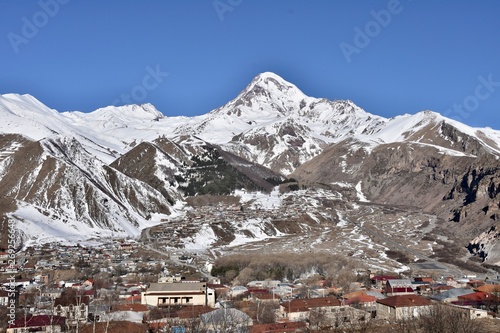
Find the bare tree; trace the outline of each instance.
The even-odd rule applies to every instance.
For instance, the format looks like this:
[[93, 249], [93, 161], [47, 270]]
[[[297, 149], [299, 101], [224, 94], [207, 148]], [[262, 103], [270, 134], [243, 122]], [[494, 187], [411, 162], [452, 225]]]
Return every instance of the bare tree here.
[[279, 304], [271, 302], [263, 302], [259, 307], [257, 312], [258, 318], [260, 323], [270, 324], [271, 323], [275, 323], [276, 321], [276, 312], [279, 308]]
[[337, 274], [334, 279], [338, 287], [341, 287], [343, 292], [346, 293], [350, 292], [351, 284], [352, 282], [356, 281], [357, 277], [354, 273], [352, 269], [344, 269]]
[[349, 317], [350, 317], [349, 321], [345, 323], [345, 328], [346, 326], [349, 333], [366, 333], [373, 332], [377, 331], [376, 327], [376, 323], [371, 313], [363, 310], [353, 308], [349, 310]]
[[402, 318], [401, 318], [394, 323], [394, 328], [397, 329], [397, 332], [404, 333], [419, 333], [419, 322], [415, 317], [411, 316], [402, 316]]
[[242, 269], [237, 277], [238, 284], [240, 284], [244, 285], [250, 282], [251, 281], [256, 279], [256, 274], [254, 270], [252, 268], [247, 267], [243, 269]]
[[326, 310], [321, 308], [312, 308], [309, 312], [309, 316], [308, 320], [309, 324], [309, 328], [312, 330], [318, 330], [323, 327], [327, 326], [331, 326], [330, 325], [331, 320], [327, 317]]
[[[180, 326], [184, 326], [186, 330], [186, 333], [207, 333], [208, 330], [206, 326], [201, 320], [200, 318], [191, 318], [191, 319], [183, 321], [180, 325]], [[175, 324], [171, 325], [175, 327]]]
[[201, 316], [201, 328], [209, 331], [231, 333], [247, 333], [249, 330], [249, 325], [251, 325], [251, 320], [247, 315], [240, 311], [233, 308], [227, 309], [221, 309], [210, 312], [205, 314]]
[[477, 320], [471, 318], [468, 312], [448, 305], [441, 304], [437, 304], [430, 310], [429, 314], [421, 317], [420, 321], [423, 333], [477, 333], [484, 332], [483, 323]]

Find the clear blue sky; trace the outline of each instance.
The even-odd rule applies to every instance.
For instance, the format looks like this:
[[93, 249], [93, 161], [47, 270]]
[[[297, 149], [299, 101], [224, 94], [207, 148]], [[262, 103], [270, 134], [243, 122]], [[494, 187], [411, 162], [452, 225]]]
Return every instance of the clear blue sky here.
[[387, 117], [429, 109], [442, 113], [473, 126], [487, 126], [500, 129], [500, 1], [490, 0], [452, 1], [410, 0], [354, 1], [274, 0], [148, 0], [138, 1], [122, 0], [45, 0], [36, 1], [2, 0], [0, 6], [0, 93], [29, 93], [47, 105], [60, 111], [77, 110], [86, 112], [112, 104], [125, 104], [121, 94], [132, 94], [128, 100], [139, 104], [150, 102], [167, 116], [204, 114], [235, 97], [259, 72], [270, 71], [297, 85], [303, 92], [311, 96], [332, 99], [350, 99], [369, 112]]

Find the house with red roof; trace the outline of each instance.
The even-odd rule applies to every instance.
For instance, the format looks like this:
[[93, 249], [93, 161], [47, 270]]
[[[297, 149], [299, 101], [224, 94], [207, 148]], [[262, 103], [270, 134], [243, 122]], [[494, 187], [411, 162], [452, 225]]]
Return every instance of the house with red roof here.
[[433, 281], [432, 277], [415, 277], [414, 280], [416, 282], [423, 282], [429, 284], [431, 284]]
[[61, 316], [53, 315], [37, 315], [25, 318], [16, 319], [13, 324], [9, 325], [5, 333], [32, 332], [46, 332], [57, 333], [66, 331], [66, 318]]
[[0, 290], [0, 306], [7, 306], [9, 303], [9, 292], [2, 290]]
[[411, 295], [398, 295], [382, 299], [376, 301], [377, 318], [393, 320], [398, 320], [402, 319], [415, 318], [425, 314], [429, 313], [433, 305], [431, 301], [423, 297], [416, 295]]
[[112, 307], [112, 311], [131, 311], [138, 312], [149, 313], [150, 310], [148, 306], [144, 304], [133, 303], [131, 304], [118, 304]]
[[93, 287], [94, 281], [93, 279], [88, 279], [86, 280], [82, 283], [82, 286], [87, 289], [91, 289]]
[[279, 303], [280, 299], [279, 296], [272, 293], [266, 292], [268, 293], [256, 293], [251, 295], [253, 300], [257, 302], [264, 302], [275, 303]]
[[383, 275], [379, 275], [371, 277], [371, 282], [373, 287], [381, 289], [380, 288], [384, 287], [388, 279], [389, 280], [393, 279], [397, 279], [399, 278], [395, 276]]
[[440, 293], [453, 289], [456, 289], [450, 285], [440, 284], [434, 284], [436, 285], [431, 285], [431, 291], [433, 294]]
[[362, 309], [368, 312], [376, 311], [376, 302], [377, 298], [373, 295], [369, 295], [366, 291], [356, 291], [343, 295], [344, 302], [343, 300], [343, 305], [348, 305], [355, 308]]
[[498, 308], [500, 305], [500, 297], [490, 293], [479, 291], [477, 291], [469, 294], [463, 295], [457, 297], [458, 301], [452, 302], [452, 304], [463, 306], [468, 306], [485, 309], [492, 308]]
[[8, 252], [0, 252], [0, 264], [7, 264], [9, 256]]
[[476, 291], [480, 291], [489, 293], [496, 294], [500, 293], [500, 285], [492, 284], [485, 284], [481, 286], [480, 286], [475, 289]]
[[214, 310], [212, 307], [203, 305], [195, 305], [193, 306], [187, 306], [182, 308], [177, 311], [177, 317], [181, 320], [186, 320], [196, 318], [203, 314], [208, 313]]
[[128, 296], [125, 300], [127, 303], [141, 303], [141, 298], [143, 297], [139, 294], [137, 295]]
[[339, 311], [341, 307], [341, 303], [337, 298], [333, 297], [323, 297], [319, 298], [294, 299], [290, 300], [280, 303], [280, 313], [283, 319], [287, 319], [291, 321], [299, 321], [306, 320], [309, 316], [311, 310], [314, 309], [323, 310], [329, 312], [334, 312]]

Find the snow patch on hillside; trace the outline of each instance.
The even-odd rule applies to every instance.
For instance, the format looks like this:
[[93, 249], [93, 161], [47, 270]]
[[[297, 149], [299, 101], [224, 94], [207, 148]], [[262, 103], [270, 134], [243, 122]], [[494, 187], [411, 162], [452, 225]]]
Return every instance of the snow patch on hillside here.
[[252, 218], [254, 219], [249, 219], [241, 223], [241, 225], [238, 229], [238, 231], [234, 234], [235, 238], [228, 246], [229, 247], [237, 246], [254, 242], [262, 241], [267, 239], [281, 236], [282, 234], [278, 232], [277, 236], [271, 237], [263, 231], [264, 221], [258, 218]]
[[236, 190], [233, 195], [240, 197], [240, 203], [245, 204], [250, 204], [250, 207], [254, 209], [263, 209], [268, 210], [276, 208], [280, 206], [282, 201], [279, 191], [279, 187], [275, 187], [272, 192], [268, 194], [260, 192], [248, 192], [245, 190]]
[[184, 242], [186, 250], [197, 251], [204, 251], [211, 247], [213, 243], [218, 239], [214, 232], [212, 228], [207, 224], [203, 224], [200, 229], [196, 234], [191, 237], [185, 239]]
[[355, 187], [357, 196], [360, 202], [369, 202], [369, 201], [365, 196], [362, 191], [362, 183], [360, 180], [356, 185]]
[[[26, 241], [24, 245], [29, 246], [35, 244], [41, 244], [53, 242], [58, 242], [64, 244], [73, 244], [84, 241], [90, 238], [105, 238], [126, 237], [130, 236], [130, 230], [119, 232], [98, 228], [94, 228], [86, 224], [75, 221], [70, 221], [66, 222], [53, 217], [42, 214], [39, 210], [32, 206], [21, 203], [18, 203], [18, 208], [15, 212], [10, 214], [10, 218], [16, 221], [16, 227]], [[137, 231], [133, 232], [137, 235]]]

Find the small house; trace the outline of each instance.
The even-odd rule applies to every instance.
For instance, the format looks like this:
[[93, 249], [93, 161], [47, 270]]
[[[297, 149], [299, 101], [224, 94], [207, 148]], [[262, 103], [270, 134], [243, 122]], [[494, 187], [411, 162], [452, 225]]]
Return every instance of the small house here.
[[433, 305], [431, 301], [421, 296], [415, 295], [398, 295], [390, 297], [384, 299], [380, 299], [376, 301], [377, 318], [397, 320], [415, 318], [429, 313]]

